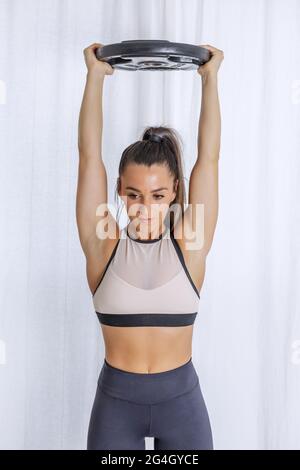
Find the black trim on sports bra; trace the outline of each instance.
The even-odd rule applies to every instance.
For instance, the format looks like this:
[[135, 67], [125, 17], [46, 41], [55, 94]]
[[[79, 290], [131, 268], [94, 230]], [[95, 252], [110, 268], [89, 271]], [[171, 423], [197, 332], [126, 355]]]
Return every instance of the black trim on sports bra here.
[[118, 241], [115, 246], [113, 250], [107, 263], [103, 273], [92, 295], [92, 297], [94, 297], [101, 283], [108, 268], [108, 267], [112, 260], [115, 254], [120, 241], [120, 237], [118, 240]]
[[168, 326], [177, 327], [191, 325], [194, 323], [198, 312], [188, 313], [183, 313], [181, 314], [177, 313], [173, 314], [159, 313], [150, 313], [120, 314], [115, 314], [104, 313], [96, 311], [97, 316], [100, 322], [100, 323], [112, 326], [127, 327], [132, 326], [136, 327], [143, 326]]
[[[198, 290], [189, 272], [184, 259], [183, 254], [179, 245], [177, 241], [174, 236], [173, 229], [170, 232], [170, 237], [180, 261], [189, 280], [191, 284], [199, 299], [200, 299], [200, 295]], [[121, 238], [119, 238], [112, 252], [101, 277], [92, 295], [94, 297], [102, 281], [111, 262], [114, 257]], [[134, 241], [145, 243], [151, 243], [160, 240], [166, 232], [160, 234], [160, 237], [157, 239], [147, 240], [143, 240], [133, 239], [129, 236], [128, 231], [128, 225], [126, 231], [128, 237]]]
[[196, 292], [198, 297], [200, 298], [200, 295], [198, 290], [192, 279], [185, 262], [183, 254], [179, 245], [177, 241], [174, 236], [173, 230], [171, 230], [170, 233], [170, 237], [177, 253], [180, 261], [192, 286], [195, 291]]

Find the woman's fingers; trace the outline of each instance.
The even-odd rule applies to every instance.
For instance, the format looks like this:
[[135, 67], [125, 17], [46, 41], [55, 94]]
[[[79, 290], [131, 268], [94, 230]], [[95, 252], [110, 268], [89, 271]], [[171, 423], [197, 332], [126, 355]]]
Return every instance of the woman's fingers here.
[[205, 48], [209, 50], [213, 53], [218, 53], [216, 52], [223, 53], [223, 51], [210, 45], [201, 45], [199, 46]]
[[100, 43], [93, 43], [84, 49], [83, 52], [87, 66], [88, 66], [88, 68], [90, 63], [94, 63], [99, 60], [97, 60], [95, 52], [97, 48], [102, 47], [102, 44]]
[[212, 51], [215, 50], [217, 49], [212, 46], [208, 45], [200, 45], [200, 47], [202, 47]]
[[96, 67], [100, 72], [101, 73], [107, 75], [111, 75], [114, 73], [114, 69], [109, 63], [104, 60], [100, 60], [96, 58], [95, 49], [96, 49], [103, 46], [103, 44], [99, 43], [93, 43], [87, 47], [83, 50], [84, 54], [85, 62], [89, 71], [93, 67]]
[[98, 47], [102, 47], [103, 45], [99, 43], [94, 43], [84, 49], [84, 52], [92, 51], [96, 48]]
[[94, 43], [89, 46], [87, 47], [89, 48], [93, 48], [95, 46], [102, 46], [102, 44], [98, 43]]
[[197, 71], [201, 76], [203, 76], [209, 71], [215, 73], [217, 73], [221, 63], [224, 57], [224, 55], [223, 51], [210, 45], [201, 45], [199, 46], [207, 49], [211, 52], [212, 56], [210, 60], [198, 68]]

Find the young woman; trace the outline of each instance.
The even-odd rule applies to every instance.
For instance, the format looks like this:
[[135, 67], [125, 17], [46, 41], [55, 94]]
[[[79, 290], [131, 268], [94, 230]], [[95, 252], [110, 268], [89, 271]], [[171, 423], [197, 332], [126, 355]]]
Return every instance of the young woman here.
[[88, 72], [79, 119], [78, 137], [79, 163], [76, 215], [80, 242], [86, 258], [87, 277], [96, 313], [102, 329], [105, 346], [105, 356], [99, 377], [88, 430], [87, 449], [145, 449], [145, 436], [154, 437], [154, 449], [214, 449], [210, 421], [197, 374], [192, 361], [192, 342], [193, 326], [197, 313], [201, 287], [204, 280], [206, 258], [211, 246], [217, 220], [218, 206], [218, 164], [220, 145], [221, 124], [216, 74], [223, 59], [223, 51], [210, 46], [204, 46], [212, 52], [210, 61], [197, 69], [202, 81], [202, 99], [198, 133], [198, 155], [190, 176], [188, 204], [186, 208], [182, 155], [178, 135], [174, 129], [166, 127], [148, 127], [141, 139], [128, 146], [123, 152], [120, 160], [116, 191], [126, 208], [130, 223], [122, 230], [107, 206], [107, 176], [101, 153], [102, 131], [102, 95], [105, 76], [113, 74], [114, 70], [109, 64], [97, 60], [94, 50], [102, 44], [95, 43], [83, 50]]

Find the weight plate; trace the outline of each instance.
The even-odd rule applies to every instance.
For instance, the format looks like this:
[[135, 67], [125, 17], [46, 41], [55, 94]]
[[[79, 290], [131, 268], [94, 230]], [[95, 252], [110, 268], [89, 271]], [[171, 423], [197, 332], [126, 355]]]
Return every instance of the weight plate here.
[[132, 71], [143, 70], [193, 70], [209, 61], [211, 57], [211, 52], [205, 48], [185, 43], [177, 43], [166, 40], [127, 40], [120, 43], [108, 44], [96, 49], [96, 57], [100, 60], [108, 62], [113, 68]]

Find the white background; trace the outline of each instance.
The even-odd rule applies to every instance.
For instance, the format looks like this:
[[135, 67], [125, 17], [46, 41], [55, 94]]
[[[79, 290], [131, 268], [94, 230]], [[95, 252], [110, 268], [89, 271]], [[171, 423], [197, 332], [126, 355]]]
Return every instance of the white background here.
[[[300, 2], [296, 0], [108, 0], [0, 0], [0, 117], [1, 121], [0, 214], [0, 448], [5, 449], [85, 449], [89, 418], [97, 380], [104, 356], [104, 346], [99, 323], [94, 311], [85, 273], [85, 259], [79, 243], [75, 217], [75, 202], [78, 164], [77, 133], [78, 118], [86, 77], [83, 49], [94, 42], [106, 44], [132, 39], [163, 39], [194, 44], [210, 44], [223, 50], [225, 57], [219, 73], [219, 90], [222, 118], [222, 135], [219, 178], [219, 217], [212, 248], [208, 256], [206, 272], [193, 339], [193, 356], [210, 416], [216, 449], [300, 449], [300, 322], [299, 317], [300, 253], [300, 131]], [[138, 139], [147, 125], [168, 125], [177, 129], [184, 142], [185, 175], [188, 179], [197, 151], [197, 130], [201, 99], [201, 77], [195, 72], [117, 72], [105, 78], [103, 109], [103, 157], [108, 174], [110, 203], [113, 203], [118, 164], [124, 148]]]

